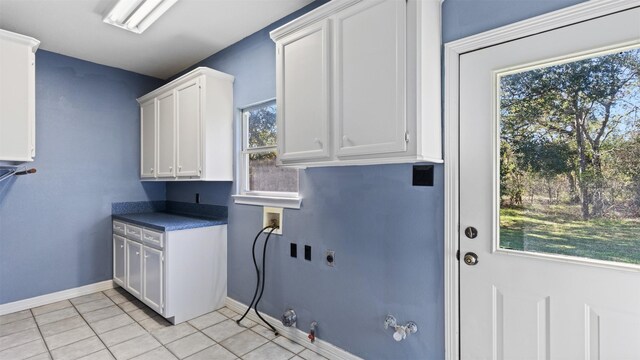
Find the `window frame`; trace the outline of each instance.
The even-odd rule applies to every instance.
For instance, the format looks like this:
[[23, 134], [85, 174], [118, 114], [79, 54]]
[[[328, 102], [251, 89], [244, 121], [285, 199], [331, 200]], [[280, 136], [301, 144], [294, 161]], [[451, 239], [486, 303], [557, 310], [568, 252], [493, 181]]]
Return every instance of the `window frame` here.
[[[238, 156], [239, 179], [238, 194], [234, 196], [235, 203], [251, 205], [274, 206], [299, 209], [301, 205], [301, 198], [299, 190], [300, 180], [299, 171], [296, 172], [298, 183], [298, 192], [269, 191], [251, 190], [249, 180], [249, 156], [252, 154], [257, 154], [275, 151], [277, 155], [278, 144], [249, 148], [249, 111], [271, 104], [276, 105], [276, 99], [272, 98], [267, 100], [239, 108], [240, 120], [240, 143]], [[276, 116], [278, 111], [276, 107]]]

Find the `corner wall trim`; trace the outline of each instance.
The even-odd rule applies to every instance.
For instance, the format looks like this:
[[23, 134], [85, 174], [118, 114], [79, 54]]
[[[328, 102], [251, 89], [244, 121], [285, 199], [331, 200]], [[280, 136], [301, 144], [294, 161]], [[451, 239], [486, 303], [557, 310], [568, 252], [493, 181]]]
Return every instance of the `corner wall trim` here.
[[0, 305], [0, 315], [3, 315], [36, 307], [68, 299], [114, 288], [114, 284], [112, 280], [104, 281], [66, 290], [17, 301]]
[[[296, 328], [285, 327], [280, 321], [266, 314], [260, 314], [275, 327], [279, 334], [313, 351], [330, 359], [345, 360], [363, 360], [356, 356], [321, 339], [316, 339], [314, 343], [310, 343], [307, 337], [308, 334]], [[227, 297], [225, 304], [227, 307], [239, 313], [244, 313], [248, 307], [244, 304], [231, 298]], [[246, 317], [255, 322], [262, 324], [262, 322], [252, 310]]]

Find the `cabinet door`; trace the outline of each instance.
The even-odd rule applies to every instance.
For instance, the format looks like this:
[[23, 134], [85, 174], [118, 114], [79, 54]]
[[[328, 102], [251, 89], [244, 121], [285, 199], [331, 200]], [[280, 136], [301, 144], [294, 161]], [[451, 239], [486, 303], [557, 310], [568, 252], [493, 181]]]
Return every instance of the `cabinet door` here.
[[143, 294], [143, 299], [145, 303], [157, 312], [162, 313], [163, 299], [164, 299], [163, 292], [164, 275], [163, 262], [163, 252], [146, 246], [144, 246], [143, 271], [143, 285], [144, 289]]
[[124, 287], [125, 285], [126, 272], [125, 271], [125, 253], [126, 255], [125, 244], [126, 240], [118, 235], [113, 235], [113, 280], [119, 285]]
[[158, 97], [158, 142], [157, 146], [158, 164], [157, 177], [175, 177], [175, 106], [174, 101], [175, 97], [173, 92], [169, 92]]
[[201, 131], [200, 127], [201, 111], [200, 85], [197, 79], [183, 85], [176, 90], [177, 106], [177, 176], [199, 176], [201, 172], [200, 159], [200, 155], [201, 149], [200, 144], [201, 140], [200, 137]]
[[334, 88], [336, 140], [337, 144], [336, 153], [339, 157], [388, 153], [406, 151], [405, 80], [405, 14], [406, 2], [401, 0], [367, 0], [344, 10], [334, 16], [335, 26], [334, 40], [335, 44]]
[[142, 296], [142, 244], [128, 240], [126, 240], [126, 271], [126, 283], [125, 287], [130, 293], [139, 298]]
[[331, 145], [329, 135], [330, 127], [329, 114], [330, 58], [329, 20], [325, 20], [305, 28], [278, 41], [277, 46], [276, 70], [277, 74], [277, 116], [278, 146], [279, 158], [284, 161], [289, 160], [320, 159], [329, 158]]
[[36, 40], [16, 34], [6, 32], [0, 29], [0, 161], [14, 161], [19, 162], [32, 161], [35, 154], [35, 73], [35, 56], [32, 50], [37, 44]]
[[155, 177], [156, 165], [156, 103], [155, 99], [153, 99], [141, 105], [141, 178], [150, 178]]

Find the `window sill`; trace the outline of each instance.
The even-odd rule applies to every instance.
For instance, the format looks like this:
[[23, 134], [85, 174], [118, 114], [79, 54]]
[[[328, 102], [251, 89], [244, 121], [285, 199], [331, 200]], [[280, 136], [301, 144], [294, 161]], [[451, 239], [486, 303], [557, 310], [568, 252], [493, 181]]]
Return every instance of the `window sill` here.
[[235, 204], [239, 204], [259, 206], [266, 206], [286, 208], [293, 209], [300, 209], [302, 201], [302, 197], [276, 197], [240, 194], [238, 195], [231, 195], [234, 199]]

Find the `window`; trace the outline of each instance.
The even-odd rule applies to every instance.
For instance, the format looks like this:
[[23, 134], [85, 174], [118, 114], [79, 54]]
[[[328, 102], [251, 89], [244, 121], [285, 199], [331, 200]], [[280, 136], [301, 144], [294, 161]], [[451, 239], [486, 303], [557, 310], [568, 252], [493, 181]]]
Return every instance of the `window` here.
[[276, 198], [298, 199], [298, 170], [290, 168], [276, 166], [277, 144], [276, 105], [275, 101], [269, 101], [243, 109], [242, 114], [242, 146], [241, 161], [242, 165], [241, 176], [241, 195], [236, 196], [236, 203], [246, 203], [256, 205], [277, 205], [285, 207], [299, 207], [299, 198], [298, 205], [288, 206], [280, 202], [273, 203], [265, 200]]
[[640, 265], [639, 237], [640, 229], [640, 76], [640, 50], [637, 46], [557, 64], [499, 75], [500, 95], [500, 248], [528, 252], [565, 255]]

